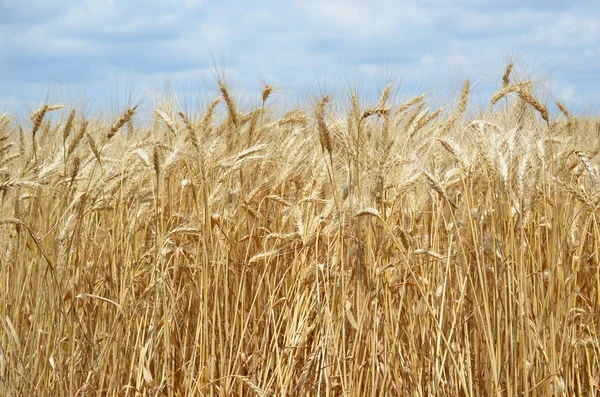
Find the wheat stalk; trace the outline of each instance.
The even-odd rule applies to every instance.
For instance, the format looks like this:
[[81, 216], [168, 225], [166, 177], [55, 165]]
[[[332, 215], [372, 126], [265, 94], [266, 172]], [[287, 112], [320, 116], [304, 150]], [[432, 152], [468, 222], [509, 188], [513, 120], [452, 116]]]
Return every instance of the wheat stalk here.
[[522, 88], [518, 90], [519, 97], [525, 102], [532, 106], [541, 116], [546, 122], [549, 122], [549, 114], [547, 108], [538, 101], [536, 97], [527, 90]]
[[171, 134], [175, 136], [177, 135], [177, 128], [174, 121], [163, 111], [159, 109], [155, 109], [154, 112], [164, 123], [167, 127]]
[[40, 184], [36, 182], [32, 181], [22, 180], [12, 180], [8, 179], [3, 182], [0, 182], [0, 191], [3, 191], [22, 187], [39, 188]]
[[70, 175], [70, 185], [68, 186], [72, 186], [75, 180], [79, 173], [80, 169], [80, 159], [77, 157], [75, 157], [72, 162], [72, 165]]
[[265, 85], [264, 89], [263, 89], [261, 97], [262, 101], [263, 108], [267, 100], [272, 92], [274, 88], [273, 86], [269, 85]]
[[86, 120], [82, 120], [80, 127], [76, 134], [72, 139], [68, 147], [67, 154], [67, 159], [69, 158], [78, 146], [85, 135], [86, 135], [87, 129], [89, 122]]
[[315, 111], [319, 136], [320, 143], [323, 150], [326, 150], [330, 155], [333, 151], [333, 144], [330, 133], [327, 126], [325, 119], [325, 114], [326, 106], [329, 100], [328, 96], [324, 96], [318, 104]]
[[528, 80], [527, 82], [510, 85], [509, 85], [505, 87], [501, 90], [495, 93], [492, 97], [490, 101], [490, 106], [492, 106], [496, 104], [499, 100], [503, 98], [508, 94], [512, 92], [519, 92], [524, 88], [528, 87], [530, 83]]
[[67, 120], [63, 129], [63, 142], [66, 142], [72, 130], [75, 117], [76, 114], [75, 109], [72, 109]]
[[400, 114], [405, 112], [409, 109], [416, 104], [422, 102], [425, 97], [424, 93], [420, 95], [409, 100], [404, 103], [397, 108], [395, 114]]
[[461, 96], [459, 104], [459, 113], [462, 117], [464, 114], [466, 110], [469, 97], [470, 84], [470, 80], [468, 78], [464, 83], [461, 94]]
[[555, 103], [563, 115], [568, 119], [572, 118], [571, 117], [569, 112], [565, 106], [561, 103], [562, 102], [557, 101]]
[[219, 86], [222, 98], [225, 103], [231, 120], [234, 125], [238, 127], [239, 123], [237, 108], [232, 97], [229, 92], [225, 84], [219, 81]]
[[86, 137], [89, 145], [93, 153], [97, 160], [100, 164], [102, 163], [101, 158], [100, 150], [98, 148], [92, 136], [88, 133], [86, 133]]
[[107, 140], [111, 140], [114, 136], [123, 126], [131, 121], [137, 109], [137, 105], [127, 109], [118, 119], [113, 122], [109, 129], [107, 136]]
[[505, 69], [505, 71], [502, 77], [503, 87], [504, 88], [508, 87], [510, 84], [510, 77], [512, 70], [514, 66], [512, 62], [511, 62], [509, 63], [508, 63]]
[[154, 145], [153, 156], [153, 166], [155, 173], [157, 177], [157, 179], [161, 172], [160, 154], [158, 145]]
[[382, 92], [377, 107], [380, 108], [385, 108], [385, 106], [391, 94], [392, 89], [392, 85], [388, 83]]

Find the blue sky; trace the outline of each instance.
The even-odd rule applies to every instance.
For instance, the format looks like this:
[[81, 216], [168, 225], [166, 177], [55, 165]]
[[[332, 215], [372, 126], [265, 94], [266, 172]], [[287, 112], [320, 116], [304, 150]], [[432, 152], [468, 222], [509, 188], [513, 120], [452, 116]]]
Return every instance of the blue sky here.
[[340, 92], [347, 84], [360, 80], [367, 96], [384, 86], [387, 77], [392, 76], [399, 82], [402, 98], [424, 90], [443, 102], [458, 95], [464, 78], [470, 77], [484, 105], [491, 91], [498, 87], [506, 62], [514, 59], [523, 78], [532, 75], [540, 84], [546, 100], [558, 99], [575, 111], [597, 114], [600, 107], [600, 7], [596, 1], [518, 0], [428, 0], [414, 1], [374, 0], [368, 1], [339, 0], [305, 1], [117, 0], [0, 0], [0, 113], [35, 107], [50, 94], [54, 102], [85, 103], [89, 107], [115, 109], [127, 102], [128, 94], [151, 102], [163, 94], [166, 81], [188, 105], [198, 98], [213, 96], [215, 65], [219, 68], [240, 96], [250, 101], [257, 97], [265, 81], [279, 88], [281, 98], [305, 95], [322, 89], [325, 84], [328, 91]]

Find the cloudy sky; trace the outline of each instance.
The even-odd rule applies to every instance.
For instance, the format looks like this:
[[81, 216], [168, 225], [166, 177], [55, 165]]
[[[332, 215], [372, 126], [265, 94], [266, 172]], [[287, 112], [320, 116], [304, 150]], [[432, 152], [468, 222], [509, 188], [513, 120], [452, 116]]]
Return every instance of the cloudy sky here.
[[267, 82], [279, 88], [279, 92], [292, 97], [322, 90], [335, 91], [360, 81], [366, 93], [383, 87], [389, 76], [401, 83], [400, 96], [426, 91], [443, 101], [458, 95], [463, 79], [469, 77], [480, 95], [486, 95], [499, 86], [505, 63], [514, 60], [522, 76], [535, 78], [544, 89], [547, 101], [558, 99], [576, 111], [597, 114], [600, 107], [600, 8], [595, 0], [411, 0], [322, 0], [254, 1], [170, 0], [0, 0], [0, 112], [34, 107], [50, 95], [53, 101], [86, 102], [86, 106], [115, 108], [126, 102], [128, 95], [152, 101], [165, 92], [166, 82], [187, 103], [213, 90], [215, 69], [219, 70], [243, 97], [250, 98]]

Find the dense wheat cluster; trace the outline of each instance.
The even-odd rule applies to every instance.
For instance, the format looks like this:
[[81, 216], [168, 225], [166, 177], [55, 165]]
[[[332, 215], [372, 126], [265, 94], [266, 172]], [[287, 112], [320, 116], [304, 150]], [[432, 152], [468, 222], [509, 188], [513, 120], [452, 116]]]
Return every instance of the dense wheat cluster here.
[[320, 97], [304, 108], [283, 109], [271, 101], [275, 88], [267, 85], [255, 107], [244, 106], [221, 81], [217, 99], [198, 112], [183, 111], [174, 100], [159, 103], [148, 117], [147, 105], [131, 106], [112, 119], [98, 119], [67, 105], [48, 103], [21, 121], [6, 113], [0, 119], [0, 394], [4, 396], [215, 396], [594, 395], [600, 382], [599, 326], [600, 304], [599, 241], [600, 120], [572, 116], [560, 102], [551, 108], [529, 81], [513, 81], [510, 64], [487, 108], [474, 113], [468, 106], [471, 88], [468, 80], [454, 102], [442, 109], [431, 108], [426, 95], [406, 99], [390, 85], [374, 103], [362, 103], [356, 92]]

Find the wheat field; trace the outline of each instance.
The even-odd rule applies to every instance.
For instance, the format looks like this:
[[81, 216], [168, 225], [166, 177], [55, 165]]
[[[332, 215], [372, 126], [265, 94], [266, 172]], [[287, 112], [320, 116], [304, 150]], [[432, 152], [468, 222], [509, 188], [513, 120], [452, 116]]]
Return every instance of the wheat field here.
[[243, 106], [224, 82], [219, 82], [216, 99], [198, 112], [185, 111], [173, 100], [160, 102], [147, 111], [133, 103], [112, 119], [90, 115], [66, 104], [45, 103], [22, 121], [7, 113], [0, 118], [0, 396], [356, 396], [592, 396], [600, 392], [599, 301], [600, 118], [573, 116], [565, 106], [542, 97], [534, 82], [514, 78], [510, 63], [491, 99], [477, 112], [468, 106], [473, 91], [468, 79], [454, 101], [437, 110], [423, 94], [410, 99], [389, 84], [374, 103], [363, 103], [355, 91], [316, 98], [302, 106], [287, 109], [272, 100], [277, 88], [267, 85], [255, 106]]

